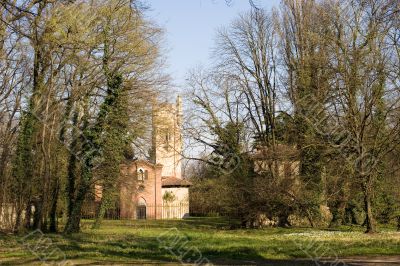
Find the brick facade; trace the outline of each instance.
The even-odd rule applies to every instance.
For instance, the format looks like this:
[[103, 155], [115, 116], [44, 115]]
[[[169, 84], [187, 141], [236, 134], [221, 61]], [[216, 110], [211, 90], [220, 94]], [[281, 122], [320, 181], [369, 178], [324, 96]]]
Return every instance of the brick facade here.
[[[127, 164], [122, 165], [121, 169], [120, 211], [121, 218], [138, 218], [138, 214], [137, 212], [139, 205], [152, 206], [162, 206], [161, 183], [161, 177], [162, 165], [158, 164], [153, 164], [143, 160], [138, 160]], [[161, 218], [161, 209], [153, 208], [148, 210], [145, 218], [152, 219], [156, 218], [157, 219]]]

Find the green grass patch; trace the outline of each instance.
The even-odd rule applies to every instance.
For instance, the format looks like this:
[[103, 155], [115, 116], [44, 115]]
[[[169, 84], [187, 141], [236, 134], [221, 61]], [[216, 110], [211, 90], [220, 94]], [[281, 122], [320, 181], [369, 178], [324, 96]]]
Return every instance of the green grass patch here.
[[391, 228], [386, 228], [377, 234], [370, 235], [362, 233], [362, 228], [356, 227], [342, 227], [336, 230], [305, 228], [271, 228], [255, 230], [238, 229], [230, 230], [227, 222], [221, 217], [211, 218], [192, 218], [183, 220], [137, 221], [104, 221], [102, 228], [93, 230], [90, 221], [82, 221], [82, 233], [66, 236], [59, 234], [39, 234], [14, 236], [10, 235], [0, 235], [0, 264], [40, 264], [40, 260], [53, 261], [61, 261], [65, 259], [74, 263], [139, 263], [154, 262], [175, 264], [182, 261], [192, 263], [202, 258], [204, 262], [240, 262], [305, 258], [360, 256], [387, 255], [400, 255], [400, 233]]

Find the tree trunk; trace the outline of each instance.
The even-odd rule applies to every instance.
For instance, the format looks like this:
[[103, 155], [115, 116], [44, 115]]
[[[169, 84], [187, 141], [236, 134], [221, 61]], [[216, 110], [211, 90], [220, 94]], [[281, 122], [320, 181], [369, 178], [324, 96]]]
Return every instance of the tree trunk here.
[[9, 156], [9, 146], [10, 145], [6, 144], [2, 147], [3, 150], [1, 154], [0, 161], [0, 207], [0, 212], [1, 212], [3, 205], [3, 203], [7, 203], [5, 202], [6, 194], [6, 180], [7, 178], [5, 170]]
[[[75, 154], [70, 154], [68, 169], [67, 180], [67, 214], [69, 218], [72, 215], [73, 205], [74, 207], [75, 193], [76, 169], [77, 165]], [[72, 141], [75, 142], [75, 141], [76, 140]]]
[[35, 200], [34, 203], [35, 209], [33, 217], [34, 219], [33, 224], [33, 228], [36, 229], [41, 229], [42, 227], [42, 220], [43, 208], [42, 201], [41, 199], [39, 200]]
[[107, 194], [107, 192], [103, 187], [103, 196], [99, 205], [98, 206], [96, 213], [96, 218], [94, 223], [92, 227], [92, 229], [96, 229], [100, 228], [100, 226], [104, 217], [106, 211], [108, 207], [110, 202], [109, 197]]
[[80, 227], [81, 213], [84, 200], [86, 196], [86, 194], [88, 190], [86, 185], [82, 184], [82, 185], [79, 190], [77, 196], [71, 209], [71, 215], [68, 216], [68, 218], [64, 231], [65, 234], [77, 233], [80, 231]]
[[306, 216], [309, 222], [311, 227], [314, 228], [315, 226], [315, 224], [314, 224], [312, 215], [308, 209], [306, 212]]
[[16, 211], [16, 217], [15, 221], [14, 230], [12, 231], [16, 232], [19, 232], [21, 228], [22, 218], [22, 207], [17, 204]]
[[366, 233], [375, 233], [376, 231], [372, 210], [371, 200], [370, 189], [368, 186], [365, 186], [364, 189], [364, 205], [366, 216], [365, 223], [366, 221]]
[[[70, 151], [67, 174], [67, 216], [71, 217], [75, 198], [75, 192], [76, 188], [75, 185], [77, 177], [77, 160], [76, 155], [78, 152], [79, 139], [79, 135], [77, 131], [78, 125], [78, 121], [79, 111], [75, 110], [72, 120], [73, 127], [72, 132], [72, 141], [70, 145]], [[64, 138], [63, 134], [60, 138]]]
[[330, 223], [330, 227], [334, 227], [342, 225], [344, 220], [345, 208], [346, 203], [344, 201], [340, 200], [335, 204], [335, 205], [333, 209], [332, 210], [332, 215], [333, 215], [332, 219]]
[[278, 218], [278, 227], [290, 227], [291, 225], [289, 221], [289, 214], [285, 212], [283, 213], [281, 213]]
[[81, 209], [83, 201], [82, 202], [78, 201], [76, 201], [76, 204], [75, 204], [73, 209], [72, 210], [71, 216], [68, 217], [67, 223], [65, 227], [64, 232], [66, 234], [78, 233], [80, 231]]
[[58, 199], [60, 187], [58, 180], [57, 180], [54, 188], [53, 195], [53, 199], [51, 208], [50, 213], [50, 222], [49, 231], [54, 233], [57, 232], [57, 209]]
[[91, 168], [88, 167], [90, 159], [86, 159], [82, 168], [81, 178], [79, 187], [75, 198], [71, 207], [71, 213], [68, 218], [64, 231], [65, 234], [78, 233], [80, 230], [80, 224], [82, 208], [86, 195], [89, 190], [89, 186], [91, 178]]

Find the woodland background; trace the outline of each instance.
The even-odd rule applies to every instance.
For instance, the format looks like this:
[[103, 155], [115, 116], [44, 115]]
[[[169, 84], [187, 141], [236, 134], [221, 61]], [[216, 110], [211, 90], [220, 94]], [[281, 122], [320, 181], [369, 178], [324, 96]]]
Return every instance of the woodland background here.
[[[399, 161], [400, 155], [399, 35], [399, 3], [394, 0], [300, 0], [283, 0], [278, 10], [266, 11], [254, 5], [229, 25], [218, 31], [210, 68], [195, 68], [188, 74], [186, 120], [184, 131], [187, 149], [203, 150], [195, 155], [187, 150], [183, 155], [190, 163], [185, 175], [192, 180], [191, 206], [201, 205], [207, 211], [242, 218], [242, 226], [254, 226], [261, 214], [276, 220], [279, 226], [290, 226], [292, 216], [306, 219], [313, 226], [319, 225], [364, 224], [367, 232], [375, 232], [377, 223], [397, 222], [400, 229]], [[146, 8], [141, 2], [124, 0], [78, 1], [35, 0], [15, 1], [2, 0], [0, 7], [0, 209], [2, 227], [16, 232], [28, 229], [59, 231], [57, 217], [65, 217], [64, 233], [79, 232], [82, 207], [85, 201], [92, 196], [94, 183], [103, 185], [104, 190], [94, 227], [100, 226], [104, 212], [117, 201], [119, 164], [140, 154], [148, 155], [143, 143], [148, 139], [151, 122], [151, 99], [163, 98], [169, 92], [168, 77], [163, 71], [162, 30], [146, 16]], [[262, 171], [254, 171], [255, 153], [266, 164]]]

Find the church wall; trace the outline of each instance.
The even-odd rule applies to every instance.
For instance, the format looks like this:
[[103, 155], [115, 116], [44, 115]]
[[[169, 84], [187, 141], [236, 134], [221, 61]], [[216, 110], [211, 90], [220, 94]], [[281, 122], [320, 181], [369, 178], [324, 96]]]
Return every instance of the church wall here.
[[[123, 173], [123, 177], [121, 182], [120, 205], [120, 212], [121, 218], [129, 218], [133, 219], [137, 217], [136, 209], [137, 211], [138, 202], [145, 203], [146, 207], [146, 218], [148, 219], [161, 218], [161, 214], [162, 210], [159, 208], [155, 208], [155, 206], [162, 206], [161, 173], [162, 166], [158, 165], [154, 166], [148, 163], [142, 162], [139, 161], [131, 164], [129, 167], [125, 167], [125, 173]], [[138, 172], [141, 168], [146, 174], [141, 181], [138, 178]]]
[[189, 188], [187, 187], [172, 187], [170, 188], [162, 188], [162, 195], [164, 195], [168, 190], [168, 192], [172, 192], [176, 198], [175, 199], [172, 203], [173, 204], [188, 204], [189, 200]]
[[[178, 96], [176, 104], [155, 102], [153, 105], [153, 125], [152, 140], [151, 163], [147, 161], [141, 160], [133, 162], [125, 167], [125, 180], [134, 180], [134, 185], [129, 184], [127, 185], [121, 184], [121, 194], [120, 198], [121, 214], [124, 218], [133, 218], [142, 217], [143, 209], [137, 205], [146, 205], [146, 219], [152, 219], [166, 218], [162, 197], [165, 191], [171, 191], [176, 195], [176, 199], [168, 205], [174, 205], [185, 206], [179, 209], [173, 216], [168, 218], [181, 218], [189, 213], [189, 192], [187, 187], [162, 188], [162, 177], [175, 177], [182, 180], [181, 168], [182, 152], [182, 135], [181, 131], [182, 115], [182, 105], [181, 98]], [[146, 178], [142, 181], [137, 174], [140, 169], [146, 172]]]
[[171, 192], [175, 195], [175, 200], [171, 202], [164, 202], [163, 205], [164, 206], [163, 211], [163, 219], [174, 219], [172, 218], [178, 219], [186, 217], [190, 216], [189, 215], [189, 188], [187, 187], [173, 187], [169, 188], [162, 188], [162, 192], [163, 196], [166, 192]]

